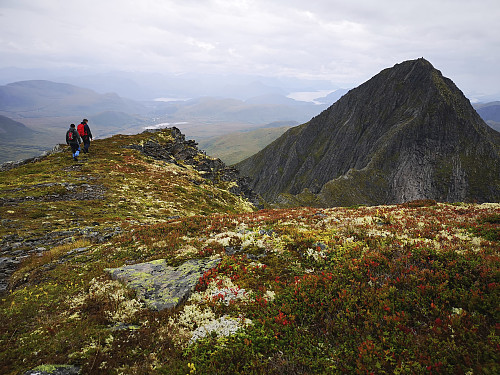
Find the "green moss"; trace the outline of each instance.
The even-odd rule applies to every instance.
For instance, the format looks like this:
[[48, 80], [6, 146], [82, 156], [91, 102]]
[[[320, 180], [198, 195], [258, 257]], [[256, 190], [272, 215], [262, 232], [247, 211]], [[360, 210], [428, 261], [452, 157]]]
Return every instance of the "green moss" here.
[[38, 366], [31, 371], [35, 371], [42, 372], [49, 374], [52, 374], [59, 370], [64, 369], [68, 370], [69, 369], [74, 370], [75, 372], [74, 373], [76, 374], [76, 369], [74, 366], [68, 365], [42, 365]]
[[[495, 190], [500, 191], [500, 166], [491, 159], [479, 158], [474, 151], [468, 150], [463, 150], [460, 154], [460, 160], [462, 168], [468, 172], [467, 179], [469, 197], [488, 197], [490, 194], [489, 189], [496, 186]], [[500, 201], [500, 196], [499, 196], [492, 200], [495, 201]], [[484, 184], [487, 180], [488, 184]]]
[[300, 134], [309, 124], [309, 122], [302, 124], [298, 126], [293, 127], [286, 132], [290, 134], [291, 135], [296, 136]]
[[439, 92], [446, 102], [451, 105], [451, 101], [453, 96], [451, 91], [446, 84], [441, 76], [438, 71], [434, 70], [432, 72], [432, 79], [436, 87], [438, 88]]
[[447, 158], [443, 158], [437, 161], [436, 166], [434, 177], [435, 182], [437, 191], [439, 192], [440, 200], [445, 200], [449, 190], [452, 183], [453, 173], [453, 165], [454, 161]]
[[432, 72], [432, 79], [434, 84], [438, 90], [440, 95], [445, 100], [446, 104], [453, 108], [458, 117], [465, 120], [468, 110], [463, 104], [461, 98], [457, 97], [452, 90], [445, 81], [438, 71], [434, 70]]
[[387, 181], [381, 176], [385, 175], [374, 169], [366, 169], [361, 171], [355, 170], [350, 170], [347, 175], [328, 182], [324, 185], [320, 194], [320, 198], [323, 204], [329, 206], [349, 206], [361, 204], [372, 205], [386, 200], [388, 188]]

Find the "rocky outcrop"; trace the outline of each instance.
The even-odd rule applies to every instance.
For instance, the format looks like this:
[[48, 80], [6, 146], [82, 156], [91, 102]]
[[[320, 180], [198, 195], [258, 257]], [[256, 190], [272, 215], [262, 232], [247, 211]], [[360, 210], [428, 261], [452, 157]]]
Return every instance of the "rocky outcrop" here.
[[500, 201], [500, 134], [486, 125], [457, 87], [423, 58], [402, 63], [383, 71], [357, 88], [350, 91], [330, 107], [307, 123], [291, 129], [262, 151], [236, 165], [244, 175], [252, 178], [251, 188], [270, 201], [286, 200], [292, 196], [296, 203], [324, 206], [399, 203], [419, 199], [434, 199], [440, 201]]
[[168, 266], [166, 260], [162, 259], [154, 261], [125, 266], [106, 270], [114, 279], [118, 279], [137, 292], [137, 296], [152, 310], [160, 311], [166, 309], [175, 307], [187, 299], [193, 291], [200, 278], [205, 272], [214, 267], [220, 262], [220, 259], [192, 259], [177, 267]]
[[[121, 227], [106, 227], [102, 228], [95, 223], [97, 226], [88, 226], [80, 228], [75, 228], [66, 230], [54, 231], [49, 232], [41, 236], [36, 237], [28, 235], [25, 237], [15, 234], [6, 235], [2, 237], [0, 244], [0, 293], [5, 292], [9, 286], [9, 278], [21, 263], [22, 261], [30, 256], [36, 255], [40, 256], [52, 247], [73, 242], [75, 238], [83, 238], [88, 240], [93, 243], [101, 243], [106, 241], [122, 232]], [[11, 223], [8, 219], [4, 219], [1, 223], [4, 227], [9, 227]], [[73, 255], [77, 249], [74, 249], [66, 255], [70, 256]], [[60, 261], [63, 262], [66, 257], [62, 257]], [[11, 224], [15, 227], [15, 221]]]
[[[234, 182], [229, 191], [234, 194], [243, 196], [255, 205], [259, 204], [257, 196], [250, 187], [250, 178], [239, 175], [239, 171], [235, 168], [226, 166], [220, 159], [208, 157], [204, 152], [198, 149], [197, 144], [194, 140], [186, 140], [184, 134], [183, 135], [177, 127], [166, 129], [170, 131], [170, 140], [164, 143], [160, 143], [155, 139], [151, 139], [139, 144], [134, 144], [126, 147], [136, 149], [145, 155], [157, 160], [161, 160], [181, 166], [184, 164], [189, 165], [201, 173], [204, 178], [215, 183], [222, 181], [229, 182]], [[157, 132], [165, 130], [153, 129], [145, 132]]]

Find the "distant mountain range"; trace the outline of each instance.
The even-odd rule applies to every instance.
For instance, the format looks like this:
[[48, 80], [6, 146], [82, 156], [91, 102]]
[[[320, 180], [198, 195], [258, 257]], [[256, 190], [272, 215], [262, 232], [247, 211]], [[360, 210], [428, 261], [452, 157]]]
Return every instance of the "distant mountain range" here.
[[474, 106], [476, 110], [486, 123], [494, 129], [500, 132], [500, 101], [494, 101], [496, 102], [484, 103], [479, 103]]
[[47, 81], [23, 81], [9, 84], [5, 86], [0, 86], [0, 111], [2, 114], [29, 118], [38, 117], [53, 117], [70, 116], [75, 114], [96, 113], [104, 111], [118, 111], [122, 112], [143, 114], [147, 113], [147, 108], [138, 102], [122, 98], [117, 95], [112, 93], [106, 94], [98, 94], [91, 90], [82, 88], [67, 84], [58, 83]]
[[22, 123], [11, 119], [5, 116], [0, 115], [0, 163], [12, 160], [21, 160], [30, 157], [41, 155], [47, 148], [39, 144], [41, 140], [41, 143], [54, 142], [54, 140], [39, 132], [33, 130]]
[[365, 83], [351, 91], [326, 110], [303, 125], [292, 128], [257, 154], [237, 164], [237, 168], [252, 179], [252, 188], [263, 196], [266, 201], [305, 205], [330, 206], [364, 204], [372, 205], [404, 202], [419, 199], [433, 199], [441, 201], [500, 201], [500, 133], [488, 127], [454, 83], [446, 78], [424, 58], [401, 63], [384, 70]]
[[203, 97], [222, 97], [243, 100], [264, 95], [280, 95], [285, 96], [289, 93], [296, 92], [326, 90], [333, 90], [338, 89], [329, 80], [308, 79], [288, 77], [275, 77], [248, 75], [202, 74], [167, 74], [132, 72], [117, 72], [95, 73], [73, 69], [42, 70], [10, 68], [0, 68], [0, 85], [18, 81], [35, 80], [42, 79], [69, 84], [93, 90], [99, 93], [115, 92], [120, 96], [139, 101], [150, 101], [156, 98], [177, 98], [181, 99]]
[[29, 129], [36, 131], [38, 135], [30, 140], [32, 144], [18, 143], [10, 133], [15, 128], [4, 128], [0, 141], [5, 145], [0, 151], [0, 162], [20, 158], [36, 156], [42, 151], [51, 149], [55, 144], [64, 142], [64, 134], [70, 123], [78, 123], [84, 118], [88, 118], [93, 134], [100, 138], [119, 133], [130, 134], [140, 132], [146, 127], [161, 123], [178, 125], [187, 136], [201, 140], [240, 131], [251, 131], [277, 121], [300, 123], [306, 121], [327, 106], [294, 100], [275, 93], [257, 96], [245, 100], [217, 97], [206, 97], [168, 102], [156, 101], [143, 102], [123, 98], [115, 94], [98, 94], [97, 92], [72, 85], [41, 80], [14, 82], [0, 87], [0, 115], [22, 124]]
[[[139, 101], [124, 98], [114, 93], [100, 94], [95, 91], [70, 84], [41, 80], [22, 81], [0, 86], [0, 115], [15, 121], [36, 132], [28, 143], [16, 139], [13, 128], [4, 128], [0, 134], [0, 162], [35, 156], [59, 143], [64, 142], [64, 133], [70, 123], [76, 123], [87, 117], [94, 134], [98, 137], [107, 137], [117, 133], [133, 134], [160, 123], [175, 124], [189, 137], [201, 142], [214, 137], [223, 137], [235, 133], [257, 130], [272, 122], [304, 123], [346, 94], [348, 90], [338, 89], [324, 97], [316, 98], [314, 103], [291, 99], [285, 95], [292, 89], [307, 89], [307, 85], [276, 80], [262, 82], [243, 80], [232, 82], [218, 82], [219, 92], [234, 94], [236, 98], [206, 96], [187, 100], [167, 101]], [[117, 88], [128, 85], [129, 89], [120, 91], [131, 93], [149, 86], [140, 87], [124, 76], [102, 77], [102, 86], [98, 86], [98, 79], [94, 75], [85, 83], [81, 78], [81, 84], [111, 89], [114, 81]], [[219, 155], [233, 154], [237, 158], [228, 158], [228, 162], [239, 161], [242, 156], [248, 156], [249, 150], [256, 150], [254, 146], [245, 145], [240, 149], [225, 142], [221, 140], [213, 143], [209, 152]], [[490, 126], [498, 130], [498, 118], [491, 115], [491, 107], [478, 108]], [[160, 85], [170, 83], [167, 93], [182, 85], [171, 76], [167, 81], [159, 80], [155, 84], [161, 94]], [[271, 134], [279, 135], [274, 129], [265, 135], [265, 142], [273, 140]], [[206, 77], [198, 84], [205, 85], [212, 81]], [[153, 85], [154, 77], [148, 75], [146, 81]], [[214, 145], [222, 145], [226, 150], [213, 148]], [[262, 141], [256, 141], [255, 145], [262, 145]], [[182, 77], [183, 85], [188, 77]], [[311, 81], [311, 89], [317, 83]]]
[[329, 106], [330, 105], [334, 103], [338, 100], [350, 90], [344, 89], [338, 89], [323, 97], [316, 98], [313, 100], [317, 103], [325, 104]]
[[30, 138], [34, 137], [35, 132], [27, 127], [23, 124], [17, 121], [15, 121], [5, 116], [0, 115], [0, 130], [1, 140], [6, 141], [15, 141], [20, 139], [29, 137]]

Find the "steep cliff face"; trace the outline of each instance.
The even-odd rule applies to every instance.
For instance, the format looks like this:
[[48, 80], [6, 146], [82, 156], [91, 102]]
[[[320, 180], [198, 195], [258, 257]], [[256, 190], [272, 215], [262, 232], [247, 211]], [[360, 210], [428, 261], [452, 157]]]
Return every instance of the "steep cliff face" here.
[[323, 206], [396, 203], [417, 199], [435, 199], [441, 201], [500, 201], [500, 134], [487, 126], [453, 82], [446, 78], [424, 58], [400, 63], [384, 70], [365, 83], [349, 92], [333, 105], [307, 123], [291, 129], [259, 153], [239, 163], [237, 167], [253, 180], [252, 188], [270, 202], [292, 196], [296, 202]]

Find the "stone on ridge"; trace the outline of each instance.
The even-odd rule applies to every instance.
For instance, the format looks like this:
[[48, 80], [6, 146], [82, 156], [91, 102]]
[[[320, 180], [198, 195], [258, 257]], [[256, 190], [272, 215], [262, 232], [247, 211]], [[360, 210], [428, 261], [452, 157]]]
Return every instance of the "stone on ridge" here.
[[189, 260], [177, 267], [168, 266], [165, 259], [156, 260], [149, 262], [131, 265], [105, 270], [111, 274], [113, 279], [117, 279], [136, 291], [138, 296], [150, 309], [160, 311], [164, 309], [176, 307], [190, 296], [199, 280], [204, 273], [218, 264], [221, 259], [193, 259]]

